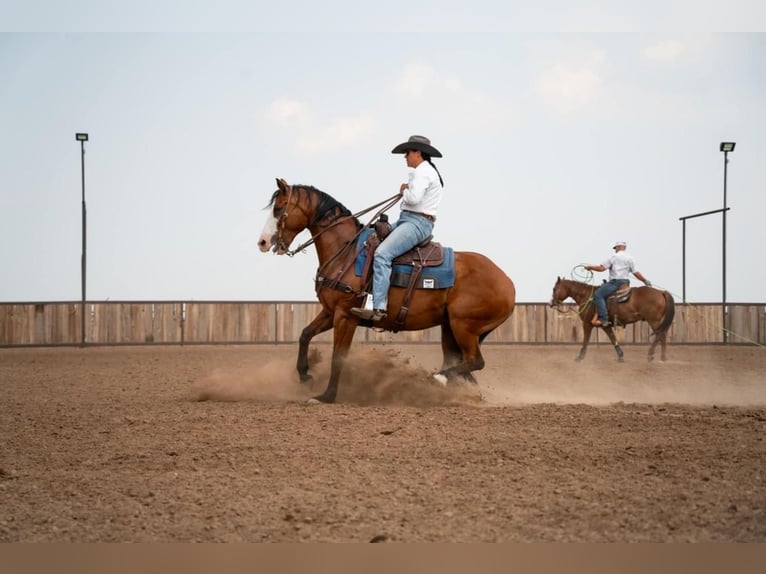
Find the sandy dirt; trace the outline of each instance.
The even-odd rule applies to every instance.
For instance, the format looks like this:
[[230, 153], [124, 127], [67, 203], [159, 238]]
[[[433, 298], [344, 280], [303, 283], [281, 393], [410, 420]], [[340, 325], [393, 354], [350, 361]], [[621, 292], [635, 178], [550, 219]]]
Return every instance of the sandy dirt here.
[[626, 362], [619, 365], [610, 346], [592, 346], [584, 363], [574, 363], [577, 346], [484, 346], [487, 367], [476, 375], [480, 384], [442, 388], [429, 377], [441, 364], [440, 348], [435, 345], [355, 345], [335, 405], [309, 405], [305, 400], [325, 387], [331, 348], [318, 344], [313, 355], [314, 388], [297, 383], [294, 345], [0, 349], [0, 542], [179, 541], [321, 542], [500, 541], [719, 541], [766, 542], [766, 349], [752, 346], [670, 346], [668, 362], [646, 363], [646, 346], [625, 346]]

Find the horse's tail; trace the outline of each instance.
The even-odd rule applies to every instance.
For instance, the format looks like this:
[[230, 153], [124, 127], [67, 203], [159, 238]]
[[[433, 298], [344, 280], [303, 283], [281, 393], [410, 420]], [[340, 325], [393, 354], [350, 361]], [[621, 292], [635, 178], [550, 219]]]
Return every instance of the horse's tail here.
[[662, 291], [666, 302], [665, 313], [662, 322], [656, 330], [656, 334], [658, 335], [666, 332], [670, 327], [674, 318], [675, 312], [675, 305], [673, 296], [667, 291]]

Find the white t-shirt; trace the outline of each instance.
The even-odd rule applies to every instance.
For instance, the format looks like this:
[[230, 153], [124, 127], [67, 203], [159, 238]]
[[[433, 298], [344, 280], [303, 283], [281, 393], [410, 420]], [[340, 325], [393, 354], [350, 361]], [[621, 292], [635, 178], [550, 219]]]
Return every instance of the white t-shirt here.
[[438, 174], [432, 165], [426, 161], [422, 161], [418, 166], [409, 173], [408, 182], [408, 188], [404, 190], [401, 209], [428, 214], [436, 217], [437, 212], [442, 196], [442, 187]]
[[630, 273], [635, 273], [635, 265], [632, 256], [628, 254], [626, 250], [622, 250], [617, 252], [601, 264], [609, 270], [609, 280], [617, 279], [630, 280]]

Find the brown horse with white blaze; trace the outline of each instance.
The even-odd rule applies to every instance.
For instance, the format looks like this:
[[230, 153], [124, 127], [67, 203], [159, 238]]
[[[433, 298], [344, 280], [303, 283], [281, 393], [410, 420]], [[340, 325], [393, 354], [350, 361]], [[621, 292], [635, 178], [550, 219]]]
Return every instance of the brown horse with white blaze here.
[[[666, 336], [674, 318], [675, 308], [674, 299], [669, 292], [645, 286], [632, 288], [629, 298], [623, 302], [616, 303], [611, 300], [607, 300], [607, 309], [611, 323], [615, 325], [627, 325], [642, 320], [647, 322], [653, 330], [653, 338], [648, 353], [648, 361], [653, 361], [656, 345], [661, 342], [661, 361], [667, 360], [666, 349]], [[585, 357], [593, 326], [591, 322], [597, 313], [593, 298], [596, 286], [581, 282], [558, 277], [554, 286], [550, 307], [556, 307], [570, 297], [578, 304], [578, 311], [583, 327], [583, 344], [576, 360], [581, 361]], [[614, 346], [619, 361], [623, 362], [623, 352], [617, 341], [612, 326], [602, 327]]]
[[[322, 309], [315, 319], [303, 329], [299, 342], [297, 369], [301, 382], [311, 381], [308, 371], [308, 346], [314, 336], [333, 328], [333, 350], [329, 380], [326, 390], [314, 400], [330, 403], [336, 400], [340, 375], [357, 326], [372, 326], [371, 322], [363, 320], [351, 313], [351, 307], [360, 306], [366, 296], [361, 278], [355, 275], [356, 241], [364, 226], [343, 205], [327, 194], [311, 186], [290, 185], [282, 179], [277, 179], [278, 189], [274, 192], [268, 205], [272, 210], [258, 242], [261, 252], [273, 251], [278, 254], [294, 254], [288, 249], [297, 234], [308, 228], [312, 238], [294, 252], [311, 243], [315, 245], [319, 263], [315, 284], [316, 293]], [[470, 382], [477, 383], [471, 372], [485, 367], [479, 345], [488, 334], [502, 324], [513, 312], [515, 305], [515, 286], [509, 277], [486, 256], [476, 253], [455, 251], [455, 286], [441, 289], [418, 289], [413, 293], [403, 326], [394, 323], [408, 289], [392, 286], [389, 292], [388, 317], [374, 324], [377, 329], [414, 331], [441, 325], [442, 368], [433, 376], [443, 384], [460, 376]]]

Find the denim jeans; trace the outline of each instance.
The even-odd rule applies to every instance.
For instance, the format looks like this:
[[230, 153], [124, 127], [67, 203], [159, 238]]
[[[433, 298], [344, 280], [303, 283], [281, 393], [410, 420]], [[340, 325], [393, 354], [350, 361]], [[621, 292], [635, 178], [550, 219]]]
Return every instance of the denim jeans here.
[[594, 299], [599, 319], [603, 322], [608, 321], [608, 315], [606, 305], [606, 299], [623, 285], [624, 285], [630, 282], [626, 279], [612, 279], [607, 282], [602, 284], [594, 293]]
[[402, 211], [397, 222], [392, 225], [392, 231], [375, 251], [373, 263], [373, 308], [387, 310], [388, 298], [388, 293], [391, 277], [393, 259], [413, 248], [432, 234], [434, 223], [422, 216], [408, 211]]

